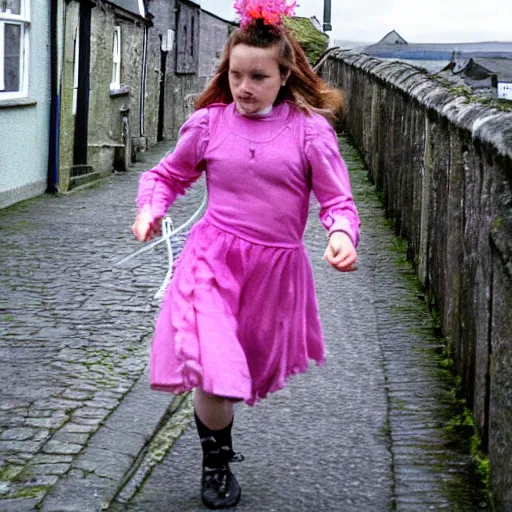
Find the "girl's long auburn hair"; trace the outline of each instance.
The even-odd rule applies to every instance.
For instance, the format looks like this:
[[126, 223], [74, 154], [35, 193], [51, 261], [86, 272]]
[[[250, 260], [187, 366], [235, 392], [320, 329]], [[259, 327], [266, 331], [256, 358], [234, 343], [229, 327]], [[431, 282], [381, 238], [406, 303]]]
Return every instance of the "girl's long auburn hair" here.
[[282, 76], [289, 71], [290, 75], [285, 86], [281, 88], [276, 103], [288, 100], [297, 106], [301, 110], [307, 113], [314, 112], [319, 113], [333, 122], [344, 106], [343, 94], [340, 90], [329, 87], [313, 70], [303, 50], [297, 40], [284, 26], [272, 27], [263, 24], [263, 20], [257, 20], [243, 29], [239, 28], [232, 33], [225, 47], [223, 57], [215, 75], [204, 91], [197, 99], [195, 103], [196, 109], [204, 108], [215, 103], [230, 104], [233, 100], [229, 85], [229, 62], [232, 48], [239, 44], [244, 44], [264, 48], [279, 46], [279, 65]]

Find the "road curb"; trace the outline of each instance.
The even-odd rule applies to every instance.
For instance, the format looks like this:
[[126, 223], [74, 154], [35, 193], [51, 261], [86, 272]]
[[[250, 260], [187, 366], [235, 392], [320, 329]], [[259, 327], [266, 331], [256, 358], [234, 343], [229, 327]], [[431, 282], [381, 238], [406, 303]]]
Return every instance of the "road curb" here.
[[128, 393], [119, 406], [107, 419], [100, 429], [93, 435], [84, 451], [74, 460], [68, 473], [61, 478], [49, 494], [45, 497], [40, 506], [41, 511], [84, 512], [106, 510], [142, 461], [151, 441], [176, 410], [176, 401], [172, 399], [172, 395], [151, 391], [148, 382], [148, 374], [147, 369]]

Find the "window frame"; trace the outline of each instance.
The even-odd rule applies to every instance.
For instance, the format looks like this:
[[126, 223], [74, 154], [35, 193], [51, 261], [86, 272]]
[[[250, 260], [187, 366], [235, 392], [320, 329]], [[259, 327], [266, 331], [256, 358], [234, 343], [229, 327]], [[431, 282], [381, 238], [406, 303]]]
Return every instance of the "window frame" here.
[[[29, 59], [30, 27], [31, 23], [30, 16], [30, 0], [20, 0], [20, 14], [8, 14], [0, 11], [0, 100], [23, 98], [28, 97], [29, 71]], [[5, 24], [20, 25], [20, 52], [19, 85], [18, 91], [4, 91], [5, 83]]]
[[121, 88], [121, 76], [122, 54], [122, 39], [121, 26], [117, 25], [114, 29], [113, 42], [112, 67], [112, 76], [110, 86], [110, 90], [113, 91], [117, 90]]

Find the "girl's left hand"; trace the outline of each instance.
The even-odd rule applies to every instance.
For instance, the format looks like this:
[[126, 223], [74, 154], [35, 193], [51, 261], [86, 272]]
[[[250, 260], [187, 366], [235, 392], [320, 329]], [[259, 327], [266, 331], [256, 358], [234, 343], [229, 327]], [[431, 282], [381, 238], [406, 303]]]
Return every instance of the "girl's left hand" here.
[[357, 252], [350, 237], [345, 232], [335, 232], [330, 235], [328, 244], [324, 255], [324, 259], [337, 270], [343, 272], [356, 271]]

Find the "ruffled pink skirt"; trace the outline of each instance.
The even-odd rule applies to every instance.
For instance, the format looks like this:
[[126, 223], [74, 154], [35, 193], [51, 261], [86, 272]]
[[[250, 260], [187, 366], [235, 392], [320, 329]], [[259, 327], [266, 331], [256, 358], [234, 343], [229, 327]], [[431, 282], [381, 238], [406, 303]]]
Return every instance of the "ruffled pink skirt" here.
[[291, 248], [271, 247], [252, 243], [217, 228], [203, 219], [192, 230], [167, 291], [157, 323], [151, 351], [150, 368], [150, 382], [153, 389], [179, 393], [198, 387], [211, 394], [245, 400], [250, 406], [269, 393], [283, 388], [289, 375], [306, 371], [310, 358], [320, 364], [324, 362], [324, 346], [311, 267], [304, 247]]

